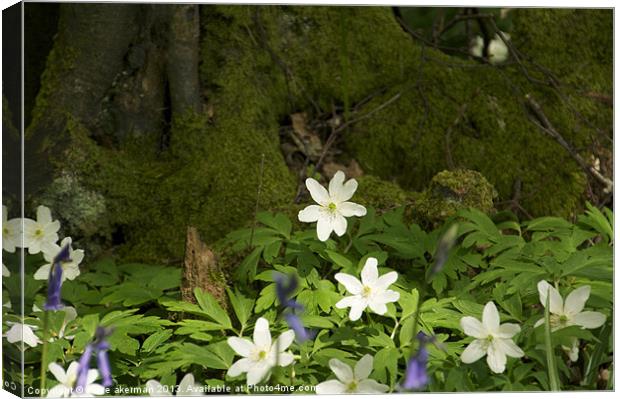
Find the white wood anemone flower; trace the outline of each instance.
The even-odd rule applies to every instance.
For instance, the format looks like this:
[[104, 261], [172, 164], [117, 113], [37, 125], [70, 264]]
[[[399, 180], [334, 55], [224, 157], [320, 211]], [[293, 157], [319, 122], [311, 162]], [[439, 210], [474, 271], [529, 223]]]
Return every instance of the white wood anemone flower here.
[[227, 372], [227, 376], [234, 377], [246, 372], [247, 384], [254, 385], [260, 383], [270, 373], [271, 369], [277, 365], [283, 367], [290, 365], [294, 361], [293, 354], [289, 351], [285, 351], [293, 342], [295, 335], [294, 330], [288, 330], [281, 334], [277, 340], [273, 342], [270, 334], [268, 321], [261, 317], [256, 322], [253, 334], [253, 342], [246, 338], [233, 337], [229, 337], [227, 341], [230, 347], [243, 358], [234, 363]]
[[[574, 290], [568, 295], [564, 301], [558, 290], [546, 281], [542, 280], [537, 284], [541, 305], [545, 306], [547, 301], [547, 295], [549, 295], [550, 326], [553, 332], [565, 327], [576, 325], [586, 329], [595, 329], [605, 324], [606, 316], [600, 312], [590, 311], [583, 311], [585, 305], [590, 295], [590, 286], [582, 286]], [[544, 317], [536, 322], [535, 327], [541, 326], [544, 322]]]
[[310, 205], [299, 212], [298, 219], [302, 222], [310, 223], [317, 222], [317, 235], [320, 241], [326, 241], [333, 231], [339, 236], [345, 235], [347, 227], [347, 217], [357, 216], [360, 217], [366, 215], [366, 207], [349, 201], [353, 195], [357, 188], [357, 182], [354, 178], [344, 182], [345, 176], [342, 171], [337, 171], [329, 183], [329, 192], [313, 178], [306, 179], [306, 186], [312, 198], [319, 205]]
[[55, 257], [57, 256], [61, 249], [68, 245], [69, 245], [69, 254], [70, 262], [61, 262], [62, 272], [62, 281], [68, 280], [74, 280], [80, 273], [79, 265], [82, 261], [84, 257], [84, 251], [80, 249], [74, 251], [71, 246], [72, 242], [71, 237], [65, 237], [61, 242], [60, 246], [54, 244], [47, 250], [43, 251], [44, 258], [48, 263], [40, 267], [35, 273], [33, 277], [37, 280], [47, 280]]
[[[5, 334], [6, 339], [10, 343], [24, 342], [27, 345], [31, 347], [35, 347], [42, 342], [35, 334], [33, 330], [36, 327], [26, 324], [18, 323], [14, 323], [11, 327]], [[11, 322], [7, 322], [8, 325]]]
[[[546, 281], [542, 280], [537, 284], [541, 305], [546, 306], [548, 294], [549, 296], [550, 327], [552, 331], [556, 331], [565, 327], [576, 325], [586, 329], [594, 329], [603, 325], [606, 320], [606, 316], [600, 312], [590, 311], [583, 311], [591, 290], [590, 286], [582, 286], [574, 290], [563, 300], [558, 290]], [[576, 362], [579, 358], [579, 341], [575, 336], [571, 340], [571, 347], [562, 345], [563, 350], [565, 351], [572, 362]], [[544, 324], [544, 317], [535, 322], [535, 328]]]
[[2, 207], [2, 242], [3, 250], [10, 253], [14, 253], [16, 247], [21, 247], [21, 219], [17, 218], [8, 220], [8, 213], [7, 208], [4, 204]]
[[50, 372], [51, 372], [60, 384], [56, 385], [48, 391], [47, 397], [55, 398], [66, 397], [92, 397], [96, 395], [104, 395], [106, 392], [103, 386], [94, 382], [99, 376], [98, 370], [94, 369], [88, 370], [87, 383], [83, 390], [79, 393], [75, 388], [78, 375], [79, 363], [75, 361], [68, 366], [66, 372], [58, 363], [50, 363], [48, 367]]
[[57, 233], [60, 228], [60, 222], [57, 220], [53, 222], [50, 209], [44, 206], [39, 206], [37, 209], [37, 220], [25, 219], [23, 221], [24, 234], [23, 241], [24, 248], [28, 249], [29, 254], [36, 254], [42, 251], [47, 252], [53, 251], [59, 238]]
[[[488, 55], [488, 59], [491, 64], [498, 64], [507, 60], [510, 53], [507, 45], [497, 33], [494, 38], [489, 43], [487, 51]], [[470, 45], [470, 54], [471, 54], [477, 57], [483, 57], [484, 41], [481, 36], [476, 36], [472, 41]], [[506, 40], [510, 40], [510, 35], [504, 32], [502, 32]]]
[[[201, 391], [200, 387], [195, 384], [195, 379], [192, 373], [187, 373], [179, 383], [176, 393], [176, 396], [203, 396], [203, 392]], [[172, 391], [165, 387], [157, 380], [151, 379], [146, 382], [146, 388], [149, 396], [172, 396]]]
[[369, 307], [371, 311], [377, 314], [382, 315], [387, 312], [387, 303], [396, 302], [400, 297], [400, 293], [388, 289], [390, 285], [397, 281], [398, 275], [394, 270], [379, 277], [377, 266], [378, 262], [376, 258], [369, 257], [366, 261], [361, 273], [361, 281], [351, 275], [343, 273], [337, 273], [334, 278], [343, 285], [349, 293], [354, 295], [342, 298], [336, 305], [337, 308], [342, 309], [350, 307], [349, 317], [351, 321], [355, 321], [359, 319], [366, 308]]
[[350, 394], [354, 393], [369, 394], [379, 394], [387, 392], [389, 389], [388, 385], [381, 384], [374, 380], [368, 378], [372, 371], [374, 359], [372, 355], [366, 354], [358, 361], [353, 369], [348, 365], [337, 359], [330, 359], [329, 366], [337, 378], [320, 383], [316, 387], [316, 394]]
[[505, 323], [500, 325], [500, 316], [494, 303], [490, 301], [485, 305], [482, 316], [482, 322], [472, 316], [461, 317], [460, 324], [465, 334], [475, 338], [467, 347], [461, 355], [461, 361], [468, 364], [473, 363], [487, 355], [487, 364], [494, 373], [504, 373], [508, 356], [518, 358], [524, 356], [524, 352], [513, 342], [512, 337], [520, 332], [520, 326], [512, 323]]

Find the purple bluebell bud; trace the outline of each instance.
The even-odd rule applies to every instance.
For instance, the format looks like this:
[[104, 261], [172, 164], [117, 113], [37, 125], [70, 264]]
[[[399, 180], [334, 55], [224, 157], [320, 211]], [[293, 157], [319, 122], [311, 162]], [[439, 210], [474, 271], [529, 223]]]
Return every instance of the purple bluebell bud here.
[[430, 272], [429, 279], [442, 270], [443, 267], [448, 258], [450, 250], [451, 250], [456, 242], [458, 230], [458, 224], [454, 223], [447, 229], [438, 242], [436, 250], [434, 256], [434, 263]]
[[299, 343], [301, 343], [314, 338], [316, 334], [316, 331], [309, 330], [304, 327], [299, 317], [293, 313], [288, 313], [284, 316], [289, 326], [295, 333], [295, 337]]
[[104, 387], [108, 387], [112, 385], [113, 381], [112, 382], [111, 368], [107, 352], [107, 348], [98, 350], [97, 355], [97, 366], [102, 377], [102, 384]]
[[403, 388], [407, 390], [416, 390], [424, 388], [428, 384], [429, 380], [427, 369], [428, 353], [424, 344], [421, 343], [421, 346], [417, 353], [409, 359], [405, 375], [405, 379], [402, 385]]
[[304, 308], [293, 299], [289, 298], [294, 292], [298, 286], [298, 279], [294, 276], [288, 276], [278, 273], [274, 275], [274, 280], [276, 284], [276, 293], [281, 306], [292, 309], [302, 310]]
[[102, 385], [106, 387], [111, 386], [113, 382], [112, 379], [111, 368], [107, 352], [110, 346], [106, 339], [113, 332], [112, 328], [106, 328], [98, 326], [95, 333], [95, 338], [92, 343], [87, 345], [83, 354], [79, 361], [78, 374], [76, 388], [78, 392], [83, 392], [87, 384], [87, 379], [91, 358], [94, 352], [97, 357], [97, 366], [102, 379]]
[[63, 306], [61, 299], [62, 275], [63, 272], [61, 263], [70, 261], [70, 245], [66, 244], [54, 258], [49, 274], [48, 281], [48, 293], [47, 300], [44, 306], [44, 310], [60, 310]]
[[88, 344], [85, 348], [84, 352], [79, 360], [78, 367], [77, 379], [76, 384], [76, 391], [79, 393], [83, 393], [85, 390], [87, 384], [88, 374], [90, 364], [90, 360], [92, 356], [93, 350], [92, 344]]

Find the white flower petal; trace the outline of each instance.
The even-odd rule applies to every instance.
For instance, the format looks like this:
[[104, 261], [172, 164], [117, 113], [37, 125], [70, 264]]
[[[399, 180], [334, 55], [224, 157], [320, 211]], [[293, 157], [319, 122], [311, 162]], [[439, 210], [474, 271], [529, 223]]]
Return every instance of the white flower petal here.
[[227, 372], [227, 375], [231, 377], [236, 377], [243, 373], [247, 373], [251, 369], [255, 362], [247, 358], [242, 358], [233, 363]]
[[341, 171], [337, 171], [332, 178], [329, 183], [328, 187], [329, 195], [332, 200], [336, 200], [343, 188], [345, 178], [345, 174]]
[[351, 202], [343, 202], [338, 205], [338, 210], [343, 216], [348, 217], [356, 216], [361, 217], [366, 215], [367, 211], [365, 207], [361, 205]]
[[257, 363], [247, 372], [247, 383], [250, 385], [255, 385], [259, 383], [266, 377], [269, 372], [271, 368], [269, 364], [265, 362]]
[[48, 392], [47, 397], [52, 398], [57, 398], [68, 397], [70, 394], [70, 388], [65, 386], [64, 384], [59, 384], [51, 388]]
[[482, 339], [486, 339], [488, 334], [482, 324], [479, 320], [473, 317], [469, 316], [465, 316], [460, 319], [460, 325], [465, 334], [472, 337]]
[[582, 311], [590, 295], [590, 286], [586, 285], [578, 288], [572, 291], [566, 298], [564, 305], [563, 314], [568, 315], [575, 315]]
[[63, 280], [67, 279], [69, 280], [73, 280], [78, 276], [80, 275], [80, 271], [78, 267], [77, 266], [71, 267], [68, 265], [64, 266], [63, 267]]
[[306, 186], [311, 196], [316, 203], [323, 206], [327, 206], [331, 203], [331, 199], [326, 189], [319, 183], [315, 179], [311, 178], [306, 178]]
[[261, 317], [256, 322], [253, 335], [254, 343], [258, 348], [265, 348], [270, 349], [272, 344], [271, 336], [269, 328], [269, 323], [265, 318]]
[[348, 292], [354, 295], [359, 295], [362, 291], [363, 287], [362, 284], [358, 279], [351, 275], [343, 273], [338, 273], [334, 276], [336, 280], [343, 285]]
[[317, 236], [319, 240], [324, 242], [328, 240], [330, 235], [333, 230], [333, 223], [331, 217], [320, 217], [317, 222]]
[[377, 259], [373, 257], [369, 257], [366, 261], [364, 266], [361, 272], [361, 280], [363, 285], [370, 286], [374, 286], [378, 278], [378, 269], [377, 267], [378, 263]]
[[76, 361], [72, 361], [74, 362], [71, 362], [67, 369], [67, 373], [66, 374], [68, 379], [75, 379], [77, 376], [79, 368], [79, 363]]
[[37, 223], [44, 224], [48, 224], [52, 222], [51, 211], [48, 207], [42, 205], [37, 207], [37, 212], [36, 210], [37, 218]]
[[355, 379], [359, 380], [363, 380], [367, 378], [370, 374], [372, 372], [374, 359], [372, 355], [366, 354], [357, 362], [354, 368], [354, 373]]
[[391, 271], [379, 277], [375, 283], [374, 287], [380, 290], [384, 290], [388, 289], [389, 286], [397, 281], [398, 277], [398, 273], [395, 271]]
[[287, 330], [279, 336], [274, 347], [280, 352], [282, 352], [289, 348], [289, 347], [293, 342], [295, 338], [295, 332], [292, 330]]
[[353, 371], [350, 366], [339, 360], [334, 358], [329, 360], [329, 366], [332, 371], [341, 382], [347, 383], [353, 380], [354, 376]]
[[593, 329], [597, 328], [601, 326], [605, 323], [606, 317], [605, 315], [599, 312], [589, 311], [585, 311], [573, 316], [572, 323], [587, 329]]
[[485, 356], [486, 352], [486, 348], [482, 340], [476, 339], [469, 344], [461, 354], [461, 362], [468, 364], [473, 363]]
[[538, 320], [534, 325], [535, 328], [540, 326], [544, 324], [545, 320], [546, 319], [542, 318]]
[[49, 278], [49, 274], [51, 269], [52, 264], [46, 264], [37, 269], [37, 270], [33, 276], [35, 280], [46, 280]]
[[374, 380], [370, 379], [366, 379], [359, 382], [357, 386], [357, 393], [366, 394], [379, 394], [387, 392], [389, 389], [388, 385], [381, 384]]
[[356, 303], [360, 303], [364, 301], [362, 299], [359, 295], [357, 296], [350, 296], [342, 298], [339, 302], [337, 302], [335, 306], [339, 309], [343, 309], [355, 305]]
[[496, 348], [504, 353], [508, 356], [518, 358], [524, 356], [524, 352], [510, 339], [495, 338], [494, 341]]
[[23, 325], [23, 327], [22, 334], [23, 334], [22, 338], [23, 342], [30, 346], [31, 347], [35, 347], [40, 343], [42, 342], [34, 333], [30, 326], [26, 325]]
[[500, 319], [499, 314], [495, 305], [491, 300], [485, 306], [483, 311], [482, 320], [482, 324], [485, 329], [488, 333], [494, 333], [498, 332], [500, 324]]
[[[336, 192], [331, 195], [332, 198], [334, 200], [339, 203], [347, 201], [352, 197], [356, 190], [358, 185], [356, 179], [350, 179], [345, 183], [338, 188]], [[330, 193], [331, 194], [331, 190]]]
[[371, 310], [373, 312], [379, 315], [384, 315], [387, 311], [387, 307], [385, 303], [385, 302], [378, 301], [374, 300], [372, 300], [368, 302], [368, 306]]
[[309, 205], [298, 213], [298, 221], [309, 223], [318, 221], [322, 214], [322, 210], [321, 206], [317, 205]]
[[232, 349], [239, 355], [245, 357], [249, 357], [251, 353], [254, 348], [254, 344], [246, 338], [232, 337], [227, 338], [227, 342]]
[[[88, 395], [103, 395], [107, 392], [105, 392], [105, 387], [99, 384], [88, 384], [85, 389], [85, 393]], [[82, 396], [87, 396], [85, 395], [79, 395]]]
[[507, 360], [506, 355], [503, 351], [501, 347], [497, 344], [499, 340], [495, 340], [487, 347], [487, 363], [492, 371], [495, 373], [504, 373]]
[[352, 305], [349, 313], [349, 317], [351, 321], [355, 321], [359, 319], [366, 308], [367, 304], [361, 301], [358, 301], [353, 304]]
[[537, 286], [541, 303], [544, 306], [546, 306], [547, 297], [548, 293], [550, 295], [549, 300], [550, 306], [549, 310], [551, 313], [560, 315], [563, 314], [563, 310], [564, 306], [562, 298], [558, 291], [546, 281], [541, 280]]
[[164, 392], [163, 385], [159, 382], [155, 380], [151, 379], [146, 382], [146, 392], [147, 392], [149, 396], [167, 396], [166, 392]]
[[337, 214], [336, 214], [333, 220], [333, 229], [337, 236], [343, 236], [346, 232], [347, 226], [347, 222], [343, 215]]
[[59, 382], [64, 384], [67, 380], [67, 376], [62, 366], [54, 362], [48, 365], [49, 370], [56, 379]]
[[386, 291], [385, 291], [375, 295], [373, 299], [376, 301], [380, 301], [384, 303], [390, 303], [398, 301], [401, 295], [397, 292], [392, 290], [388, 290]]
[[192, 373], [187, 373], [182, 379], [179, 383], [178, 388], [177, 395], [179, 396], [183, 395], [184, 396], [194, 396], [196, 393], [193, 388], [195, 384], [195, 380]]
[[285, 353], [280, 353], [278, 357], [278, 365], [282, 367], [285, 367], [293, 363], [294, 359], [294, 357], [292, 353], [288, 352], [283, 352]]
[[315, 393], [319, 395], [332, 394], [341, 394], [345, 393], [346, 389], [346, 385], [342, 384], [340, 381], [333, 379], [334, 380], [329, 380], [316, 385], [315, 389]]
[[521, 329], [519, 325], [512, 323], [505, 323], [501, 325], [500, 324], [499, 331], [497, 335], [497, 336], [503, 338], [511, 338], [515, 335], [519, 333]]
[[[96, 369], [90, 369], [87, 374], [87, 379], [86, 377], [87, 383], [87, 385], [92, 383], [99, 378], [99, 371]], [[77, 368], [76, 371], [77, 373]]]

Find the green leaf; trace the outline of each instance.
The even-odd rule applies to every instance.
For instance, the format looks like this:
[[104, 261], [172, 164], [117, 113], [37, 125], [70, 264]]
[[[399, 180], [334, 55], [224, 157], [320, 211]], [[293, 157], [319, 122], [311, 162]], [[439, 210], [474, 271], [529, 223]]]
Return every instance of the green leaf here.
[[143, 342], [141, 350], [144, 352], [150, 352], [157, 347], [168, 340], [172, 336], [172, 332], [169, 330], [164, 330], [155, 333], [151, 335]]
[[81, 323], [83, 328], [91, 337], [94, 336], [97, 327], [99, 323], [99, 315], [97, 314], [90, 314], [85, 316], [81, 319]]
[[275, 283], [273, 283], [268, 285], [262, 289], [256, 302], [256, 305], [254, 311], [255, 313], [259, 313], [266, 309], [270, 308], [275, 302], [276, 298]]
[[234, 273], [235, 278], [239, 281], [243, 283], [244, 282], [253, 281], [256, 275], [258, 264], [263, 247], [257, 247], [239, 264]]
[[290, 239], [290, 235], [292, 227], [292, 223], [287, 216], [281, 213], [278, 213], [274, 215], [268, 212], [261, 212], [257, 214], [257, 220], [263, 224], [273, 229], [287, 239]]
[[223, 327], [227, 329], [231, 329], [232, 327], [231, 321], [226, 311], [222, 308], [214, 297], [209, 293], [199, 288], [194, 289], [194, 294], [199, 305], [206, 315], [213, 320], [218, 323]]
[[339, 268], [349, 269], [353, 266], [353, 262], [346, 257], [342, 255], [335, 251], [328, 250], [324, 251], [326, 252], [330, 260], [332, 261], [337, 265], [341, 267]]
[[249, 318], [251, 316], [255, 301], [252, 299], [244, 297], [237, 289], [235, 294], [233, 291], [228, 288], [226, 288], [230, 301], [236, 316], [242, 326], [246, 325]]

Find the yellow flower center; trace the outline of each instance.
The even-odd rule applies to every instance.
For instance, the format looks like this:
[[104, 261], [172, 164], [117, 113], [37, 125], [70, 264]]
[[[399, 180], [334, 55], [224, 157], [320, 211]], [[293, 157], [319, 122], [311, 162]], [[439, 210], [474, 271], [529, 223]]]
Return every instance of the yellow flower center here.
[[490, 344], [494, 339], [493, 335], [489, 334], [486, 339]]
[[331, 202], [327, 207], [330, 212], [335, 212], [337, 208], [337, 205], [335, 203]]
[[347, 386], [346, 391], [350, 393], [353, 393], [357, 391], [357, 387], [358, 387], [357, 381], [353, 380]]
[[4, 227], [3, 230], [3, 235], [7, 235], [8, 236], [10, 232], [8, 228], [6, 227]]
[[362, 290], [362, 297], [367, 298], [371, 296], [372, 291], [371, 287], [367, 286], [364, 286]]
[[34, 234], [36, 235], [34, 236], [38, 236], [38, 237], [43, 235], [43, 231], [41, 229], [37, 229]]
[[260, 360], [264, 360], [267, 356], [267, 352], [264, 350], [263, 350], [258, 353], [258, 359]]

